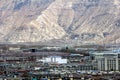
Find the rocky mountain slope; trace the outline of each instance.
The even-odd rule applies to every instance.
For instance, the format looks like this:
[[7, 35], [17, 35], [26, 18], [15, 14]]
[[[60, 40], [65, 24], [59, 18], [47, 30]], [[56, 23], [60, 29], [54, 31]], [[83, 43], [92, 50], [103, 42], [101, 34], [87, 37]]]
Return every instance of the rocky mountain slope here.
[[109, 43], [119, 43], [120, 41], [119, 30], [120, 32], [120, 0], [0, 0], [0, 42], [42, 42], [56, 40], [54, 41], [60, 40], [64, 42], [68, 42], [78, 43], [76, 42], [83, 43], [96, 43], [100, 44]]

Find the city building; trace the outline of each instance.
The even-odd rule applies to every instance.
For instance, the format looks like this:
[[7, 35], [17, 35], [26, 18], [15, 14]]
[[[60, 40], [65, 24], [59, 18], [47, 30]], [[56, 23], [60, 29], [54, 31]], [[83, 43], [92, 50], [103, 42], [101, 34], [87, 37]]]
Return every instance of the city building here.
[[45, 63], [53, 63], [62, 64], [66, 64], [67, 63], [67, 59], [62, 59], [62, 57], [60, 56], [50, 56], [48, 57], [44, 57], [39, 61], [41, 61]]
[[98, 64], [98, 69], [102, 71], [116, 71], [120, 70], [119, 67], [120, 63], [119, 65], [119, 59], [118, 55], [119, 53], [106, 52], [96, 53], [98, 52], [92, 54], [92, 58], [95, 62], [96, 60], [97, 66]]

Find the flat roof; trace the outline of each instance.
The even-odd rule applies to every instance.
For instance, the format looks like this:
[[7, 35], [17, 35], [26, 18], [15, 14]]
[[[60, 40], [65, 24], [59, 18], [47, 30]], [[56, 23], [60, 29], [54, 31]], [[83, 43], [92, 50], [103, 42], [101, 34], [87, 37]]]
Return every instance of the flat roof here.
[[120, 54], [120, 53], [116, 53], [111, 51], [105, 51], [103, 52], [95, 52], [90, 54], [93, 54], [98, 55], [111, 54], [117, 55]]

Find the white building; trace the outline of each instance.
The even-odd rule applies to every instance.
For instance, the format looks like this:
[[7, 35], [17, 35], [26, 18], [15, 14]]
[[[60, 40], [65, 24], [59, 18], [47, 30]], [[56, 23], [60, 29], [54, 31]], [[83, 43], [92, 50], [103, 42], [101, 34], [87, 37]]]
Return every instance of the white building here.
[[41, 61], [45, 63], [53, 63], [62, 64], [66, 64], [67, 63], [67, 59], [62, 59], [62, 57], [58, 56], [48, 56], [50, 57], [46, 57], [39, 61]]
[[118, 54], [120, 53], [118, 53], [105, 52], [101, 53], [93, 53], [94, 58], [97, 63], [98, 67], [98, 70], [105, 71], [118, 71], [119, 69], [119, 64], [120, 66], [119, 61], [119, 59]]

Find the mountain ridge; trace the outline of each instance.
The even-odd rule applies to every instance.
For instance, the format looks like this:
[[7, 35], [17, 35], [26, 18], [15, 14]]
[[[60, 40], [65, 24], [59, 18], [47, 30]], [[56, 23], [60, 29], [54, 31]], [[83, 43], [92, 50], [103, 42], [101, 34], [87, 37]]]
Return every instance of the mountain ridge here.
[[73, 44], [78, 42], [79, 41], [80, 45], [82, 43], [95, 43], [100, 44], [111, 43], [115, 43], [113, 42], [119, 43], [120, 41], [119, 30], [120, 32], [120, 16], [119, 18], [120, 12], [120, 1], [118, 0], [110, 0], [112, 1], [106, 0], [81, 0], [83, 1], [77, 0], [20, 0], [9, 0], [8, 2], [1, 0], [0, 1], [0, 12], [1, 10], [0, 17], [0, 28], [1, 26], [0, 35], [1, 35], [0, 40], [2, 42], [44, 42], [54, 40], [61, 40], [69, 43], [69, 42], [73, 41]]

